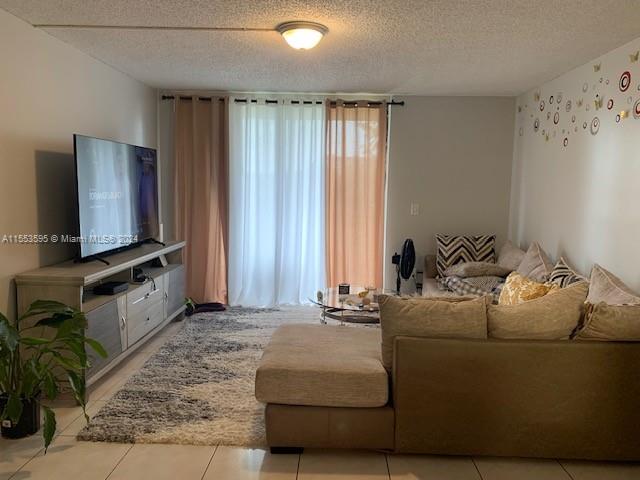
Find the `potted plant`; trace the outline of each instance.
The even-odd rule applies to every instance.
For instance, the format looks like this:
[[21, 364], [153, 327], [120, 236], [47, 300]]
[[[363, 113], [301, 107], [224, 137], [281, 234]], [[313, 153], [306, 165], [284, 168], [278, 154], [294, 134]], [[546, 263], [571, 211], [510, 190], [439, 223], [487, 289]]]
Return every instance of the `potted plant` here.
[[[2, 437], [19, 438], [36, 433], [40, 427], [40, 407], [44, 414], [43, 434], [45, 449], [50, 445], [56, 430], [55, 414], [51, 408], [39, 403], [42, 395], [51, 400], [57, 398], [63, 383], [67, 383], [75, 399], [82, 408], [86, 419], [86, 388], [84, 371], [90, 364], [84, 345], [87, 345], [103, 358], [108, 355], [102, 345], [95, 340], [85, 337], [86, 319], [83, 313], [57, 301], [35, 301], [13, 324], [0, 312], [0, 420], [2, 424]], [[27, 318], [32, 320], [26, 324]]]

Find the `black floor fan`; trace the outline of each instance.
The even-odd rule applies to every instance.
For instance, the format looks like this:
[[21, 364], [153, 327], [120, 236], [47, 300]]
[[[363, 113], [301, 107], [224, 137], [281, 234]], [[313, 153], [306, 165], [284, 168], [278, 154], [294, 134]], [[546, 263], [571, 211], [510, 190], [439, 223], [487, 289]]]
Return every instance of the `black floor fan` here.
[[402, 252], [401, 254], [395, 253], [392, 257], [392, 262], [396, 267], [397, 276], [396, 287], [398, 295], [400, 294], [401, 282], [402, 279], [408, 280], [411, 276], [415, 265], [416, 258], [414, 245], [412, 239], [406, 239], [403, 245]]

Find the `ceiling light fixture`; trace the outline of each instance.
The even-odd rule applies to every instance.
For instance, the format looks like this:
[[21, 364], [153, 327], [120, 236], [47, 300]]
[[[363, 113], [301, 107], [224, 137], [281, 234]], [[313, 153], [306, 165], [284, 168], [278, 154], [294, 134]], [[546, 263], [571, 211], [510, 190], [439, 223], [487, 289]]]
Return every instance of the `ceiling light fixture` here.
[[300, 50], [308, 50], [314, 48], [328, 31], [327, 27], [318, 23], [301, 21], [292, 21], [283, 23], [277, 26], [276, 30], [282, 35], [285, 40], [292, 48]]

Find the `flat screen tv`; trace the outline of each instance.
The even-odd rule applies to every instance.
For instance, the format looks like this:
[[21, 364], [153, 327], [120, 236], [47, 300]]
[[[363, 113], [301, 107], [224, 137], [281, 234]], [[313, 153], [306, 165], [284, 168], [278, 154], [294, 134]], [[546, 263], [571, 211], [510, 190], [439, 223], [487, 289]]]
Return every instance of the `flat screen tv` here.
[[159, 235], [158, 198], [157, 185], [157, 150], [106, 140], [79, 135], [74, 135], [74, 145], [78, 206], [79, 258], [84, 259], [129, 247]]

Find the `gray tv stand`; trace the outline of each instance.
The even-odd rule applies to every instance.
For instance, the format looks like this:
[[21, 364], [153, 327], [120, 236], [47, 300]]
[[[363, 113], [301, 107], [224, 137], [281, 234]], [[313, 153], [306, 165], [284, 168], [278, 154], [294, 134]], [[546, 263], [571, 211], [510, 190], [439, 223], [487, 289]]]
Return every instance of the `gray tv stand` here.
[[[108, 256], [109, 266], [97, 260], [84, 263], [69, 261], [33, 270], [16, 276], [18, 311], [23, 313], [34, 300], [56, 300], [83, 311], [88, 319], [87, 335], [101, 342], [109, 354], [107, 359], [91, 356], [92, 366], [87, 372], [87, 385], [95, 382], [171, 321], [182, 315], [185, 309], [185, 277], [182, 253], [185, 241], [164, 244], [146, 244]], [[107, 281], [124, 281], [130, 283], [128, 290], [114, 295], [95, 295], [92, 291], [94, 286]], [[134, 267], [142, 268], [145, 274], [153, 279], [141, 284], [132, 283]], [[166, 266], [154, 267], [151, 261], [162, 257], [166, 262]]]

